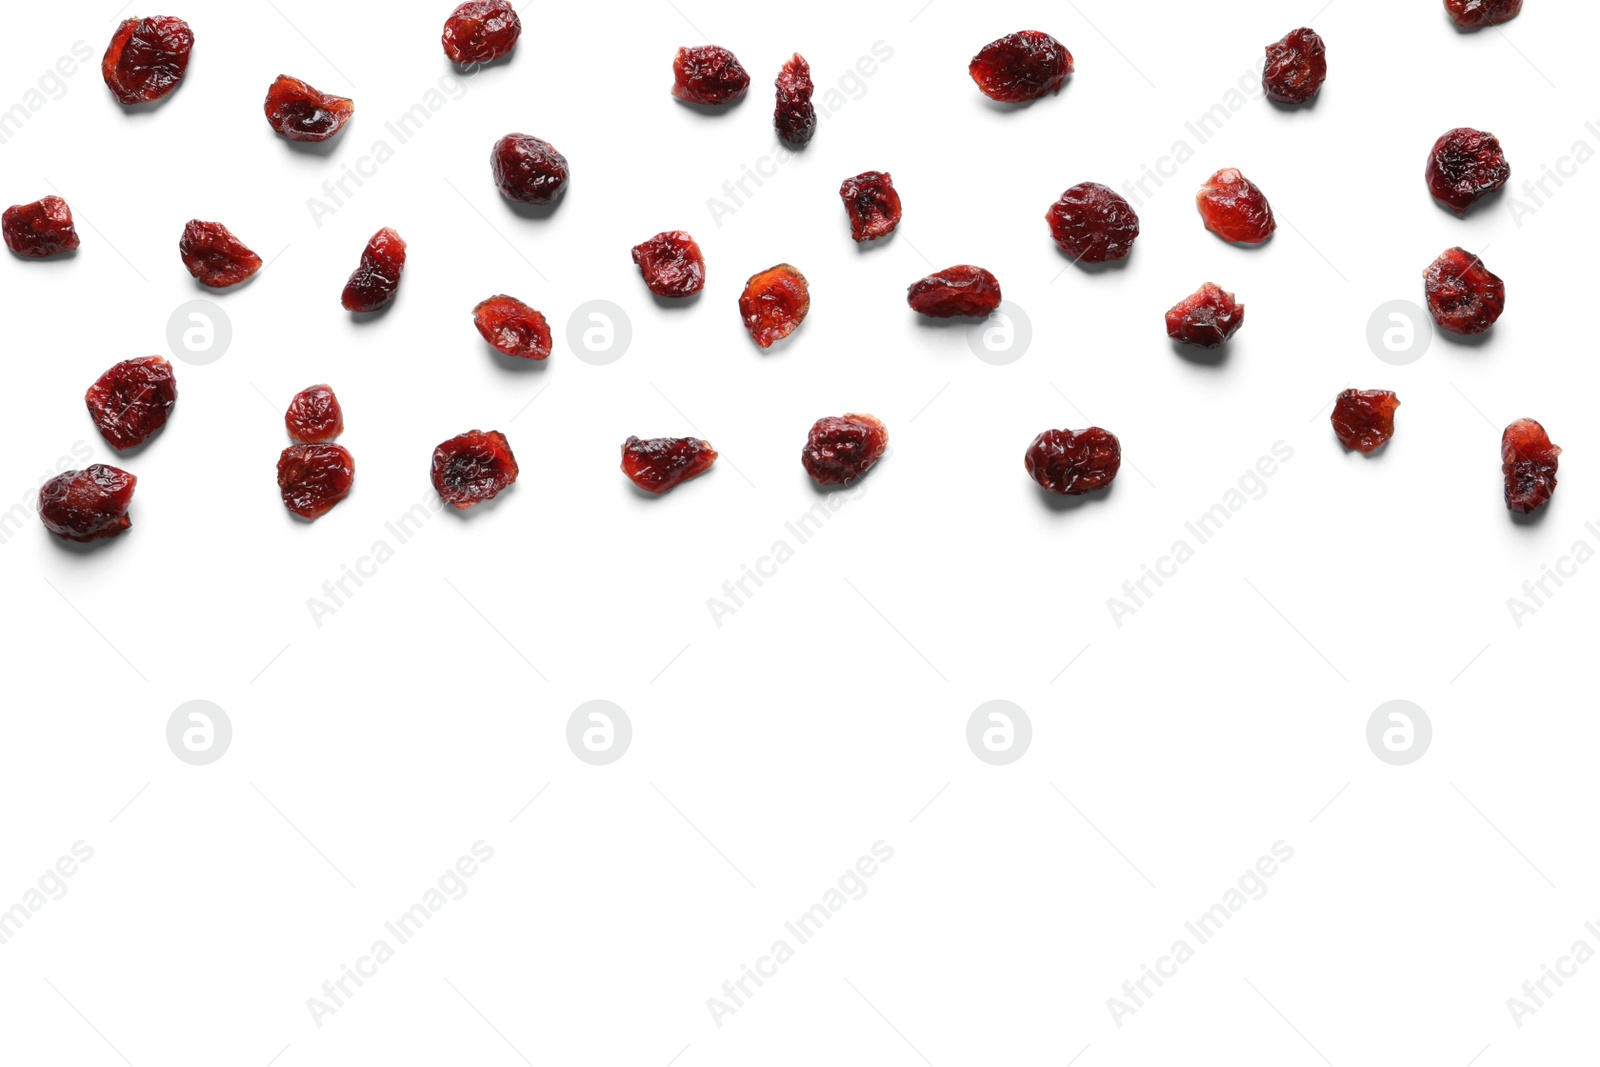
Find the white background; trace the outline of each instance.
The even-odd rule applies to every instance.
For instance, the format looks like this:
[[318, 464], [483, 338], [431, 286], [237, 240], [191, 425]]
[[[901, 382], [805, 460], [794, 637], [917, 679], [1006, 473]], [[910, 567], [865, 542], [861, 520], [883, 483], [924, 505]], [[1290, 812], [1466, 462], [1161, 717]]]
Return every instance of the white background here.
[[[1432, 203], [1421, 175], [1432, 140], [1457, 124], [1499, 134], [1519, 185], [1585, 142], [1594, 11], [1540, 0], [1502, 30], [1458, 35], [1436, 3], [1196, 4], [821, 2], [786, 8], [707, 0], [529, 6], [515, 57], [466, 81], [404, 146], [383, 128], [451, 74], [437, 41], [449, 4], [188, 0], [196, 45], [185, 83], [158, 109], [125, 113], [96, 69], [116, 19], [107, 3], [10, 8], [2, 106], [18, 102], [77, 40], [93, 55], [0, 149], [5, 204], [60, 193], [76, 212], [83, 248], [59, 263], [0, 258], [8, 389], [0, 486], [29, 516], [0, 546], [7, 672], [0, 907], [10, 907], [78, 840], [95, 854], [0, 952], [0, 1060], [21, 1064], [666, 1063], [1145, 1064], [1180, 1059], [1294, 1064], [1573, 1062], [1590, 1051], [1600, 966], [1583, 969], [1519, 1030], [1505, 1003], [1600, 918], [1593, 832], [1591, 655], [1600, 567], [1584, 567], [1518, 628], [1506, 604], [1600, 519], [1590, 344], [1598, 166], [1585, 165], [1519, 226], [1504, 195], [1459, 220]], [[118, 460], [85, 416], [83, 390], [116, 360], [163, 352], [172, 309], [200, 296], [227, 311], [234, 343], [218, 363], [176, 366], [181, 399], [170, 425], [142, 452]], [[843, 509], [719, 629], [705, 604], [819, 501], [797, 459], [811, 421], [851, 410], [883, 418], [894, 450]], [[1364, 340], [1368, 315], [1389, 299], [1421, 300], [1422, 268], [1455, 243], [1479, 252], [1510, 289], [1507, 313], [1481, 346], [1436, 340], [1412, 366], [1380, 363]], [[306, 605], [430, 490], [433, 445], [473, 426], [507, 432], [523, 474], [495, 507], [435, 516], [318, 628]], [[1198, 152], [1138, 207], [1144, 231], [1127, 266], [1095, 274], [1067, 265], [1042, 218], [1064, 187], [1090, 179], [1120, 188], [1184, 139]], [[357, 489], [315, 525], [288, 516], [273, 484], [288, 398], [326, 380], [343, 401]], [[916, 322], [902, 292], [931, 268], [986, 265], [1032, 321], [1032, 347], [1008, 367], [974, 359], [962, 329]], [[139, 476], [130, 533], [85, 552], [66, 549], [37, 526], [30, 501], [59, 458], [119, 463]], [[810, 146], [717, 225], [706, 202], [772, 151], [772, 78], [795, 49], [811, 60], [820, 103], [881, 40], [893, 56], [844, 90]], [[1328, 42], [1330, 77], [1315, 107], [1288, 112], [1253, 96], [1202, 146], [1184, 128], [1257, 70], [1264, 45], [1308, 19]], [[1039, 430], [1092, 423], [1121, 437], [1125, 468], [1105, 499], [1055, 508], [1027, 478], [1021, 454]], [[1012, 111], [987, 104], [965, 72], [979, 46], [1020, 27], [1055, 33], [1078, 67], [1061, 95]], [[705, 1005], [880, 839], [895, 856], [741, 1011], [715, 1026]], [[1295, 856], [1145, 1007], [1116, 1027], [1105, 1005], [1280, 839]], [[306, 1005], [480, 839], [495, 856], [345, 1007], [315, 1026]], [[1116, 627], [1105, 604], [1281, 440], [1294, 456], [1145, 607]], [[1501, 500], [1498, 435], [1518, 416], [1538, 417], [1564, 449], [1557, 495], [1540, 522], [1513, 524]], [[517, 215], [491, 184], [488, 148], [510, 130], [547, 138], [571, 160], [571, 189], [547, 219]], [[270, 133], [260, 101], [279, 72], [356, 99], [356, 117], [327, 153], [297, 151]], [[1239, 166], [1271, 197], [1281, 228], [1259, 251], [1226, 246], [1201, 227], [1193, 190], [1222, 166]], [[735, 301], [746, 276], [783, 260], [809, 276], [813, 311], [794, 338], [763, 354], [743, 334]], [[712, 473], [660, 499], [643, 499], [616, 469], [627, 435], [705, 435], [723, 454]], [[1162, 312], [1208, 279], [1239, 294], [1249, 317], [1219, 366], [1188, 361], [1164, 337]], [[752, 71], [749, 98], [709, 117], [669, 97], [671, 55], [704, 33]], [[174, 248], [188, 218], [222, 221], [272, 264], [237, 292], [201, 292]], [[469, 309], [499, 291], [543, 309], [558, 335], [548, 367], [510, 367], [478, 339]], [[628, 257], [631, 245], [673, 227], [700, 239], [710, 283], [689, 307], [658, 307]], [[411, 246], [399, 300], [383, 317], [353, 324], [337, 297], [368, 236], [387, 224]], [[865, 252], [848, 239], [838, 182], [867, 168], [892, 171], [906, 208], [899, 235]], [[1325, 407], [1346, 385], [1399, 392], [1398, 436], [1371, 460], [1338, 446]], [[1380, 763], [1364, 741], [1367, 717], [1388, 699], [1414, 700], [1432, 717], [1433, 747], [1411, 767]], [[1033, 746], [1009, 767], [982, 764], [964, 742], [967, 716], [995, 697], [1027, 709]], [[622, 760], [593, 768], [566, 747], [568, 715], [594, 697], [625, 707], [635, 734]], [[192, 768], [166, 747], [168, 715], [197, 697], [225, 708], [235, 736], [221, 761]], [[593, 298], [627, 310], [633, 345], [609, 367], [580, 362], [565, 339], [568, 315]], [[395, 156], [318, 227], [306, 202], [382, 140]]]

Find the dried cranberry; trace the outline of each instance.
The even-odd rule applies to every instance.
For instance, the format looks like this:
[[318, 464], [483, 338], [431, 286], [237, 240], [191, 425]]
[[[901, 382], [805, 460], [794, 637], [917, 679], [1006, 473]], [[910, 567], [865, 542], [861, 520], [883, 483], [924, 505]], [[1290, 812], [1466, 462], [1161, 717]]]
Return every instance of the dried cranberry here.
[[543, 314], [517, 299], [503, 294], [490, 297], [473, 308], [474, 323], [478, 331], [491, 346], [505, 355], [534, 360], [546, 360], [552, 352], [552, 334]]
[[847, 179], [841, 184], [840, 193], [850, 222], [853, 239], [859, 243], [878, 239], [893, 233], [902, 218], [902, 204], [889, 172], [868, 171]]
[[1346, 389], [1337, 396], [1331, 418], [1332, 425], [1341, 443], [1348, 449], [1370, 454], [1388, 441], [1394, 434], [1394, 416], [1400, 402], [1394, 392], [1385, 390], [1366, 390]]
[[1125, 259], [1140, 231], [1138, 217], [1126, 199], [1108, 187], [1095, 182], [1084, 182], [1067, 189], [1047, 212], [1047, 220], [1053, 237], [1059, 248], [1076, 262], [1095, 264]]
[[510, 53], [516, 45], [521, 32], [521, 20], [509, 0], [469, 0], [455, 9], [445, 23], [441, 40], [445, 54], [455, 65], [463, 67], [492, 62]]
[[44, 525], [53, 534], [65, 540], [83, 543], [116, 536], [132, 526], [127, 516], [137, 479], [132, 473], [108, 465], [94, 464], [82, 470], [67, 471], [45, 482], [40, 488], [37, 507]]
[[802, 463], [812, 480], [820, 485], [846, 484], [870, 470], [884, 454], [888, 444], [888, 433], [883, 423], [874, 416], [848, 413], [841, 417], [825, 417], [816, 421], [811, 428], [802, 455]]
[[1493, 134], [1469, 128], [1454, 128], [1442, 135], [1434, 144], [1427, 162], [1425, 176], [1431, 195], [1459, 215], [1463, 215], [1480, 198], [1503, 187], [1508, 181], [1511, 171], [1500, 143]]
[[92, 419], [100, 433], [113, 448], [123, 451], [140, 445], [165, 425], [175, 404], [177, 393], [172, 365], [161, 356], [149, 356], [119, 362], [102, 374], [86, 392], [85, 401]]
[[124, 20], [115, 31], [102, 60], [102, 74], [107, 85], [121, 103], [131, 105], [157, 100], [174, 90], [184, 77], [194, 40], [190, 26], [180, 18], [164, 16]]
[[304, 81], [280, 74], [270, 87], [264, 105], [266, 118], [275, 131], [288, 140], [298, 142], [324, 142], [338, 133], [353, 115], [353, 103], [351, 99], [319, 92]]
[[347, 497], [353, 485], [354, 471], [353, 458], [348, 450], [338, 444], [322, 443], [318, 444], [295, 444], [284, 449], [278, 462], [278, 483], [283, 503], [289, 511], [307, 520], [317, 519]]
[[985, 318], [1002, 303], [1001, 287], [997, 279], [989, 270], [970, 265], [958, 265], [922, 278], [908, 288], [908, 304], [921, 315], [938, 318], [963, 316]]
[[1236, 301], [1234, 295], [1207, 281], [1193, 294], [1181, 301], [1166, 313], [1166, 326], [1169, 337], [1179, 342], [1207, 349], [1218, 348], [1227, 342], [1243, 323], [1245, 307]]
[[1003, 103], [1020, 103], [1058, 92], [1074, 69], [1072, 56], [1062, 43], [1047, 33], [1025, 30], [998, 39], [983, 47], [969, 64], [969, 73], [982, 92], [990, 98]]
[[16, 255], [31, 258], [43, 258], [72, 251], [78, 248], [80, 241], [74, 227], [70, 206], [58, 196], [48, 196], [31, 204], [10, 206], [0, 216], [0, 226], [6, 246]]
[[506, 437], [498, 431], [471, 430], [437, 445], [432, 457], [431, 474], [433, 485], [445, 503], [461, 511], [492, 499], [516, 481], [519, 469]]
[[789, 264], [780, 264], [750, 277], [740, 297], [739, 305], [745, 326], [755, 342], [764, 349], [793, 333], [805, 318], [810, 304], [808, 284], [804, 276]]
[[370, 312], [378, 310], [389, 304], [397, 293], [406, 259], [406, 242], [391, 228], [384, 228], [377, 232], [369, 241], [362, 254], [359, 265], [349, 278], [342, 294], [342, 307], [353, 312]]
[[1266, 61], [1263, 73], [1263, 88], [1270, 99], [1286, 104], [1303, 104], [1316, 96], [1326, 78], [1325, 44], [1316, 32], [1308, 28], [1291, 30], [1280, 41], [1266, 46]]
[[707, 441], [691, 438], [670, 438], [642, 439], [631, 435], [623, 445], [621, 469], [638, 488], [653, 494], [662, 494], [709, 469], [719, 455]]
[[1276, 225], [1270, 205], [1261, 190], [1236, 169], [1227, 168], [1217, 171], [1202, 188], [1197, 196], [1197, 203], [1206, 227], [1224, 240], [1233, 243], [1256, 244], [1265, 242], [1275, 231]]
[[329, 442], [344, 431], [341, 407], [331, 387], [323, 383], [304, 388], [292, 399], [285, 416], [286, 429], [291, 439], [304, 444]]
[[792, 148], [804, 147], [814, 136], [818, 120], [812, 97], [814, 86], [808, 62], [796, 52], [784, 65], [776, 81], [776, 104], [774, 123], [779, 139]]
[[751, 78], [732, 52], [722, 47], [708, 46], [680, 48], [673, 63], [674, 77], [673, 96], [690, 103], [709, 106], [723, 105], [739, 99], [747, 92]]
[[1112, 433], [1097, 426], [1081, 430], [1047, 430], [1036, 437], [1025, 454], [1025, 466], [1029, 474], [1044, 488], [1058, 494], [1074, 496], [1106, 488], [1114, 480], [1120, 467], [1120, 443]]
[[1505, 308], [1505, 287], [1503, 281], [1487, 269], [1479, 258], [1456, 246], [1444, 252], [1427, 269], [1424, 274], [1426, 301], [1436, 323], [1444, 330], [1461, 335], [1478, 335], [1492, 327]]
[[185, 226], [180, 239], [180, 255], [187, 270], [202, 284], [212, 288], [224, 288], [239, 284], [254, 275], [263, 265], [261, 258], [245, 245], [222, 224], [191, 219]]
[[1557, 485], [1556, 476], [1561, 449], [1553, 444], [1541, 424], [1525, 417], [1512, 423], [1503, 431], [1501, 451], [1507, 509], [1518, 514], [1529, 514], [1549, 501]]
[[1509, 21], [1520, 13], [1523, 0], [1445, 0], [1445, 7], [1448, 15], [1457, 27], [1464, 30], [1475, 30]]
[[514, 201], [538, 205], [553, 203], [564, 192], [570, 175], [567, 159], [548, 142], [526, 134], [512, 133], [503, 137], [494, 145], [491, 155], [491, 168], [494, 179], [502, 195]]
[[689, 297], [701, 291], [705, 283], [705, 263], [700, 247], [690, 235], [683, 231], [669, 231], [660, 233], [632, 248], [632, 260], [639, 266], [645, 282], [652, 292], [663, 297]]

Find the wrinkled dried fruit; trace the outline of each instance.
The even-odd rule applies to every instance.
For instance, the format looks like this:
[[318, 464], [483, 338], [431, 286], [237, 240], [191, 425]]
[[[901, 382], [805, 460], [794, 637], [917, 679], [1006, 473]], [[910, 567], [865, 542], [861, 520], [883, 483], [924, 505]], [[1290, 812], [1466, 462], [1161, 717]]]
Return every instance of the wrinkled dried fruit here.
[[639, 266], [645, 282], [652, 292], [663, 297], [689, 297], [701, 291], [705, 283], [705, 263], [700, 247], [690, 235], [683, 231], [667, 231], [659, 234], [632, 248], [632, 260]]
[[324, 443], [320, 444], [295, 444], [284, 449], [278, 462], [278, 483], [283, 502], [287, 509], [305, 520], [316, 520], [348, 496], [353, 485], [354, 471], [353, 458], [348, 450], [338, 444]]
[[42, 522], [51, 533], [63, 539], [83, 543], [116, 536], [131, 527], [131, 523], [127, 516], [137, 479], [131, 473], [108, 465], [94, 464], [82, 470], [67, 471], [45, 482], [40, 489], [37, 506]]
[[431, 474], [433, 485], [445, 503], [462, 511], [492, 499], [516, 481], [519, 469], [506, 437], [498, 431], [471, 430], [437, 445], [432, 457]]
[[1062, 43], [1047, 33], [1025, 30], [998, 39], [983, 47], [969, 64], [969, 73], [982, 92], [990, 98], [1003, 103], [1020, 103], [1058, 92], [1074, 69], [1072, 56]]
[[893, 233], [902, 218], [902, 204], [891, 177], [887, 172], [868, 171], [847, 179], [841, 184], [840, 193], [850, 222], [853, 239], [859, 243], [878, 239]]
[[794, 149], [803, 147], [813, 138], [817, 125], [817, 114], [812, 101], [814, 86], [808, 62], [797, 52], [782, 68], [776, 82], [776, 105], [774, 123], [779, 139]]
[[764, 349], [793, 333], [805, 318], [810, 305], [808, 284], [804, 276], [789, 264], [780, 264], [750, 277], [740, 297], [739, 305], [745, 326], [755, 342]]
[[690, 103], [709, 106], [726, 104], [741, 98], [748, 89], [751, 78], [732, 52], [724, 48], [709, 45], [690, 48], [680, 48], [673, 63], [674, 77], [673, 96]]
[[521, 32], [521, 20], [509, 0], [469, 0], [455, 9], [445, 23], [441, 39], [444, 52], [453, 63], [462, 67], [492, 62], [510, 53], [516, 44]]
[[324, 443], [337, 437], [344, 429], [341, 407], [331, 387], [324, 383], [305, 388], [292, 399], [285, 416], [286, 429], [291, 439], [303, 443]]
[[202, 284], [212, 288], [224, 288], [239, 284], [254, 275], [263, 265], [261, 258], [246, 246], [223, 225], [219, 223], [190, 220], [185, 226], [180, 239], [180, 255], [186, 268]]
[[870, 470], [884, 454], [888, 444], [888, 433], [883, 423], [874, 416], [848, 413], [841, 417], [825, 417], [816, 421], [811, 428], [802, 455], [802, 463], [812, 480], [820, 485], [846, 484]]
[[115, 449], [123, 451], [140, 445], [165, 425], [175, 404], [177, 393], [172, 365], [161, 356], [149, 356], [119, 362], [103, 373], [87, 391], [85, 401], [92, 420], [103, 437]]
[[1461, 335], [1476, 335], [1487, 331], [1503, 313], [1505, 302], [1505, 287], [1503, 281], [1487, 269], [1480, 258], [1456, 246], [1444, 252], [1427, 269], [1424, 274], [1426, 302], [1436, 323], [1444, 330]]
[[1301, 28], [1290, 31], [1278, 42], [1266, 46], [1266, 62], [1263, 73], [1263, 86], [1270, 99], [1287, 104], [1302, 104], [1315, 97], [1326, 78], [1325, 44], [1316, 32], [1308, 28]]
[[363, 251], [359, 265], [349, 278], [342, 294], [342, 304], [345, 309], [354, 312], [373, 312], [389, 304], [397, 293], [406, 259], [406, 242], [391, 228], [384, 228], [376, 233]]
[[1458, 29], [1475, 30], [1509, 21], [1520, 13], [1523, 0], [1444, 0], [1447, 13]]
[[1001, 287], [997, 279], [989, 270], [970, 265], [958, 265], [922, 278], [908, 287], [908, 304], [920, 314], [938, 319], [961, 316], [985, 318], [1002, 303]]
[[1120, 467], [1120, 443], [1112, 433], [1097, 426], [1081, 430], [1047, 430], [1036, 437], [1025, 454], [1025, 466], [1029, 474], [1044, 488], [1058, 494], [1075, 496], [1105, 488], [1114, 480]]
[[1226, 168], [1216, 172], [1202, 188], [1197, 196], [1197, 204], [1207, 229], [1230, 243], [1260, 244], [1266, 241], [1277, 228], [1270, 205], [1261, 190], [1234, 168]]
[[1493, 134], [1469, 128], [1455, 128], [1448, 131], [1435, 142], [1428, 158], [1425, 175], [1431, 195], [1459, 215], [1463, 215], [1480, 198], [1504, 186], [1509, 178], [1511, 171], [1500, 143]]
[[481, 302], [473, 308], [475, 326], [484, 339], [494, 348], [505, 355], [535, 360], [546, 360], [552, 352], [552, 335], [544, 315], [521, 301], [506, 295], [495, 295]]
[[1209, 349], [1220, 347], [1228, 341], [1243, 323], [1245, 309], [1232, 294], [1207, 281], [1193, 294], [1181, 301], [1166, 313], [1166, 326], [1169, 337], [1179, 342]]
[[1059, 248], [1075, 261], [1095, 264], [1125, 259], [1140, 231], [1138, 217], [1126, 199], [1108, 187], [1095, 182], [1084, 182], [1067, 189], [1047, 212], [1047, 221], [1053, 237]]
[[1505, 484], [1505, 498], [1508, 509], [1516, 514], [1528, 514], [1551, 500], [1557, 481], [1558, 458], [1562, 450], [1553, 444], [1541, 424], [1525, 417], [1507, 426], [1502, 435], [1502, 467]]
[[622, 446], [621, 469], [638, 488], [653, 494], [661, 494], [707, 471], [719, 455], [707, 441], [691, 438], [670, 438], [642, 439], [631, 435]]
[[1394, 392], [1385, 390], [1366, 390], [1346, 389], [1337, 396], [1331, 418], [1333, 428], [1344, 447], [1369, 455], [1388, 441], [1394, 434], [1394, 416], [1400, 402]]
[[0, 214], [0, 226], [6, 246], [17, 255], [30, 258], [43, 258], [71, 251], [79, 247], [79, 238], [75, 230], [70, 207], [58, 196], [48, 196], [31, 204], [13, 205]]
[[270, 87], [264, 103], [264, 110], [268, 122], [277, 133], [290, 141], [303, 142], [324, 142], [336, 135], [353, 116], [353, 103], [351, 99], [319, 92], [304, 81], [280, 74]]
[[105, 83], [122, 104], [139, 104], [159, 99], [174, 90], [184, 77], [194, 40], [190, 26], [179, 17], [162, 16], [141, 19], [131, 18], [122, 22], [114, 33], [102, 60], [102, 72]]
[[548, 142], [526, 134], [512, 133], [501, 138], [492, 148], [491, 165], [493, 177], [502, 195], [514, 201], [538, 205], [552, 203], [564, 193], [570, 174], [567, 159]]

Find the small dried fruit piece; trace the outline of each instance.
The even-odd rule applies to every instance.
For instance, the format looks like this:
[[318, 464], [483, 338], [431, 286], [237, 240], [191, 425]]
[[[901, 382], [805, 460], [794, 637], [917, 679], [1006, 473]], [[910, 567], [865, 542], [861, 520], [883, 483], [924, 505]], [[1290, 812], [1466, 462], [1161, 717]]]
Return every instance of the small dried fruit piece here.
[[780, 264], [753, 276], [748, 280], [739, 301], [740, 311], [747, 329], [754, 341], [764, 349], [793, 333], [808, 314], [810, 302], [808, 284], [804, 276], [790, 264]]
[[65, 540], [83, 543], [116, 536], [130, 528], [131, 523], [127, 516], [137, 479], [132, 473], [108, 465], [94, 464], [82, 470], [67, 471], [45, 482], [40, 488], [37, 507], [44, 525], [52, 534]]
[[969, 265], [958, 265], [922, 278], [908, 287], [908, 304], [920, 314], [938, 319], [961, 316], [985, 318], [1002, 303], [1001, 289], [997, 278], [985, 268]]
[[1470, 128], [1454, 128], [1442, 135], [1433, 146], [1426, 166], [1425, 175], [1431, 196], [1462, 216], [1480, 198], [1504, 186], [1512, 173], [1498, 139], [1491, 133]]
[[475, 429], [452, 438], [438, 445], [432, 455], [431, 474], [433, 485], [445, 503], [461, 511], [492, 499], [516, 481], [519, 469], [506, 437], [498, 431], [480, 431]]
[[286, 429], [291, 439], [304, 444], [329, 442], [344, 431], [341, 407], [331, 387], [323, 383], [304, 388], [292, 399], [285, 416]]
[[676, 298], [692, 296], [703, 289], [705, 282], [705, 263], [700, 247], [690, 235], [683, 231], [665, 231], [632, 248], [632, 260], [639, 266], [645, 282], [651, 291], [659, 296]]
[[293, 513], [308, 520], [316, 520], [348, 496], [353, 485], [354, 471], [353, 458], [347, 449], [337, 444], [323, 443], [319, 444], [295, 444], [284, 449], [278, 462], [278, 484], [284, 505]]
[[751, 78], [732, 52], [721, 46], [680, 47], [673, 64], [674, 76], [673, 96], [690, 103], [708, 106], [727, 104], [740, 98], [747, 92]]
[[1049, 34], [1038, 31], [1024, 30], [1000, 38], [983, 47], [969, 64], [969, 73], [982, 92], [990, 98], [1003, 103], [1020, 103], [1058, 92], [1074, 69], [1072, 56], [1062, 43]]
[[642, 439], [631, 435], [622, 446], [621, 469], [639, 489], [655, 494], [662, 494], [682, 483], [702, 474], [712, 466], [718, 454], [707, 441], [691, 438], [670, 438]]
[[180, 237], [180, 255], [186, 268], [202, 284], [212, 288], [224, 288], [239, 284], [255, 274], [263, 265], [262, 259], [220, 223], [189, 220]]
[[1114, 480], [1120, 467], [1120, 443], [1113, 434], [1099, 427], [1090, 427], [1083, 430], [1047, 430], [1036, 437], [1025, 454], [1025, 466], [1029, 474], [1045, 489], [1063, 495], [1075, 496], [1105, 488]]
[[106, 84], [121, 103], [130, 105], [149, 102], [161, 98], [175, 89], [184, 77], [194, 40], [193, 33], [186, 22], [176, 17], [160, 16], [141, 19], [131, 18], [123, 21], [115, 31], [102, 60], [102, 74]]
[[1509, 510], [1518, 514], [1529, 514], [1551, 499], [1557, 483], [1558, 458], [1562, 450], [1553, 444], [1541, 424], [1531, 419], [1524, 418], [1511, 423], [1503, 432], [1501, 449], [1506, 503]]
[[491, 154], [491, 168], [494, 179], [502, 195], [514, 201], [538, 205], [552, 203], [563, 194], [570, 176], [567, 159], [549, 143], [536, 137], [519, 133], [511, 133], [496, 141]]
[[1505, 304], [1505, 287], [1503, 281], [1487, 269], [1480, 258], [1456, 246], [1444, 252], [1425, 270], [1425, 295], [1430, 312], [1440, 328], [1459, 335], [1476, 335], [1486, 332], [1502, 314]]
[[406, 243], [393, 229], [385, 227], [373, 236], [364, 250], [358, 267], [350, 276], [342, 294], [342, 304], [345, 309], [354, 312], [373, 312], [389, 304], [397, 293], [406, 259]]
[[1197, 204], [1207, 229], [1230, 243], [1258, 244], [1266, 241], [1277, 228], [1270, 205], [1261, 190], [1234, 168], [1226, 168], [1216, 172], [1201, 189], [1197, 197]]
[[521, 32], [521, 20], [509, 0], [469, 0], [455, 8], [444, 25], [441, 41], [445, 54], [455, 65], [463, 67], [492, 62], [510, 53], [516, 44]]
[[44, 258], [78, 249], [80, 241], [74, 227], [70, 206], [58, 196], [48, 196], [30, 204], [10, 206], [0, 216], [0, 226], [6, 246], [17, 255], [29, 258]]
[[1126, 199], [1108, 187], [1095, 182], [1084, 182], [1067, 189], [1047, 212], [1047, 221], [1053, 237], [1059, 248], [1076, 262], [1095, 264], [1125, 259], [1140, 231], [1138, 217]]
[[115, 449], [123, 451], [140, 445], [165, 425], [175, 404], [177, 393], [172, 365], [161, 356], [149, 356], [119, 362], [102, 374], [86, 392], [85, 401], [92, 420], [103, 437]]
[[847, 414], [840, 417], [825, 417], [816, 421], [811, 428], [802, 455], [802, 463], [812, 480], [820, 485], [846, 484], [870, 470], [884, 454], [888, 444], [888, 433], [883, 423], [872, 415]]
[[1287, 104], [1303, 104], [1316, 96], [1326, 78], [1325, 44], [1318, 34], [1309, 28], [1291, 30], [1280, 41], [1266, 46], [1266, 62], [1263, 73], [1263, 86], [1270, 99]]
[[853, 239], [859, 243], [878, 239], [893, 233], [902, 217], [902, 204], [891, 177], [887, 172], [868, 171], [847, 179], [841, 184], [840, 193], [850, 222]]
[[264, 105], [266, 118], [275, 131], [288, 140], [298, 142], [324, 142], [338, 134], [353, 115], [353, 103], [351, 99], [319, 92], [304, 81], [280, 74], [270, 87]]
[[1458, 29], [1475, 30], [1509, 21], [1520, 13], [1523, 0], [1444, 0], [1447, 13]]
[[473, 310], [474, 322], [478, 331], [493, 348], [506, 355], [534, 360], [546, 360], [552, 352], [552, 333], [543, 314], [519, 300], [503, 294], [490, 297], [476, 305]]
[[1385, 390], [1366, 390], [1346, 389], [1337, 396], [1331, 418], [1333, 428], [1344, 447], [1369, 455], [1384, 444], [1394, 435], [1394, 416], [1400, 402], [1394, 392]]
[[1228, 341], [1243, 323], [1245, 309], [1232, 294], [1207, 281], [1195, 293], [1181, 301], [1166, 313], [1166, 326], [1169, 337], [1182, 343], [1209, 349], [1220, 347]]
[[779, 139], [792, 148], [804, 147], [813, 138], [817, 125], [817, 114], [812, 101], [814, 86], [808, 62], [796, 52], [784, 65], [776, 81], [776, 105], [774, 123]]

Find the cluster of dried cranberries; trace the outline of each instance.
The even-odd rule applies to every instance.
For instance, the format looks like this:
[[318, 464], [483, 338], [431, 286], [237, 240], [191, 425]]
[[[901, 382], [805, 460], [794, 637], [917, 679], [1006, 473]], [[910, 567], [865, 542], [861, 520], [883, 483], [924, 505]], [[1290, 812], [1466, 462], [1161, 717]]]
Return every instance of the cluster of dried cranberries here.
[[353, 487], [354, 471], [353, 457], [346, 448], [330, 442], [344, 430], [342, 410], [330, 386], [322, 384], [308, 387], [293, 397], [285, 416], [285, 426], [290, 437], [295, 443], [282, 450], [277, 468], [278, 485], [284, 505], [292, 513], [307, 520], [317, 519], [347, 497]]

